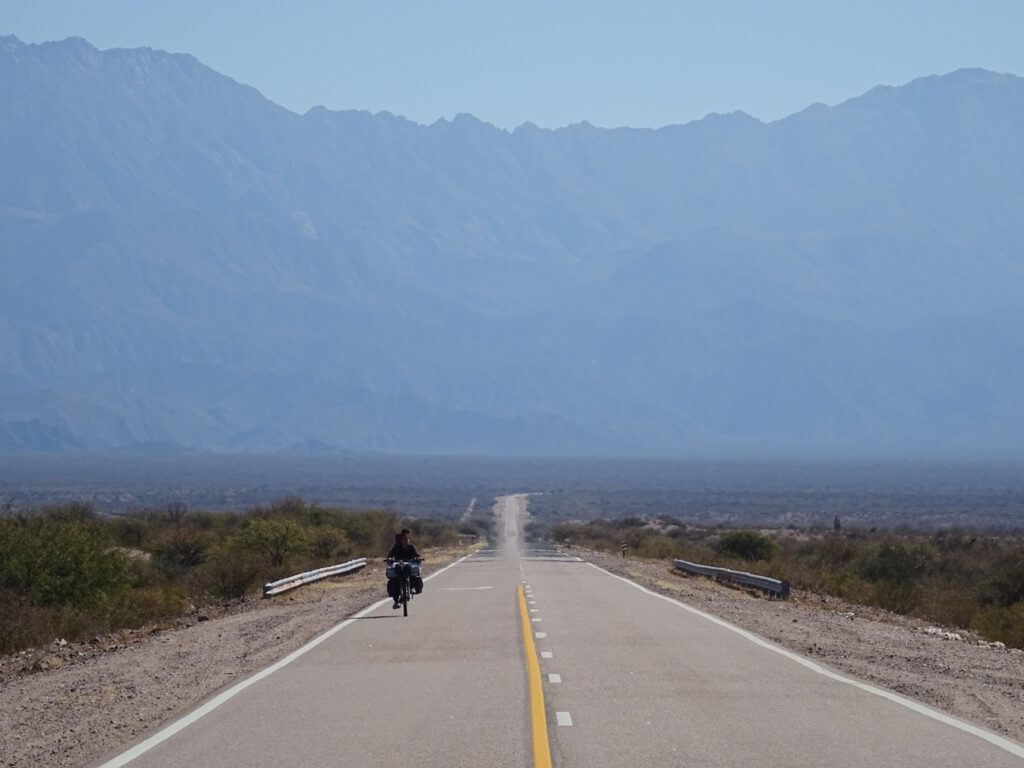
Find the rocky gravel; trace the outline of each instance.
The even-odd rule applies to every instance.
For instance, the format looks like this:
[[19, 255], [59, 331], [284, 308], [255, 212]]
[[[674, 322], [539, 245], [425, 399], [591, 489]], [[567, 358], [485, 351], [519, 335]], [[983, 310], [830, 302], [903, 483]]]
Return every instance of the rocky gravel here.
[[[252, 599], [229, 606], [190, 612], [172, 627], [127, 631], [81, 643], [60, 642], [0, 659], [0, 766], [7, 768], [89, 766], [249, 674], [268, 665], [382, 596], [383, 566], [378, 560], [359, 573], [299, 589], [271, 600]], [[722, 618], [843, 673], [899, 693], [1024, 743], [1024, 654], [1017, 650], [977, 645], [981, 638], [954, 628], [935, 628], [923, 622], [796, 590], [790, 601], [768, 600], [706, 580], [677, 575], [666, 562], [640, 561], [573, 549], [574, 555]], [[464, 553], [430, 553], [435, 568]]]

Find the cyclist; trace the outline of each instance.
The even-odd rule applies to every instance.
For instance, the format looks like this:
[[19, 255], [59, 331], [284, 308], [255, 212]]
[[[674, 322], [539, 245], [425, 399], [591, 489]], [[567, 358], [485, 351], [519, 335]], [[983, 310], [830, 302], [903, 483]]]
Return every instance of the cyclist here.
[[[405, 561], [418, 560], [422, 558], [415, 546], [410, 542], [410, 529], [404, 529], [399, 533], [395, 535], [395, 543], [388, 554], [388, 560], [401, 560]], [[388, 595], [394, 600], [393, 609], [400, 608], [399, 595], [399, 577], [396, 572], [396, 575], [388, 579], [387, 586]], [[414, 594], [420, 594], [423, 589], [423, 579], [418, 576], [411, 576], [411, 584]]]

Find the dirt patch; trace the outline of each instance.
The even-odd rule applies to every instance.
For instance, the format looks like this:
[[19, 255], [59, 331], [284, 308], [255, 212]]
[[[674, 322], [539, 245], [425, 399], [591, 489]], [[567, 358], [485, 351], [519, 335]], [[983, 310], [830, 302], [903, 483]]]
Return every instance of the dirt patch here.
[[834, 670], [898, 693], [1024, 744], [1024, 653], [984, 643], [978, 635], [962, 629], [938, 628], [919, 620], [795, 589], [788, 601], [763, 598], [698, 577], [687, 577], [674, 570], [667, 561], [642, 561], [573, 548], [571, 553], [650, 588], [733, 623], [783, 647], [799, 653]]

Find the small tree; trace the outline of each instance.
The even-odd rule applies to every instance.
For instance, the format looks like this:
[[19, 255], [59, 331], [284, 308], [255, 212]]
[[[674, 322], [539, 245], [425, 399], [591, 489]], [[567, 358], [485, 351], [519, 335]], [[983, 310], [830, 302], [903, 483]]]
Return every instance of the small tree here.
[[239, 542], [244, 549], [266, 556], [273, 568], [280, 568], [289, 557], [305, 546], [306, 538], [305, 532], [295, 521], [288, 519], [256, 518], [251, 520], [240, 533]]

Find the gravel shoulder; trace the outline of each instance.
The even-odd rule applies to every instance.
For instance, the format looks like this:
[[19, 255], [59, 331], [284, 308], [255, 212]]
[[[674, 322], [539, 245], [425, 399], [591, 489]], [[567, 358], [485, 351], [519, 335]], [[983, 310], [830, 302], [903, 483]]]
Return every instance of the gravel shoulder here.
[[[194, 707], [198, 702], [279, 659], [327, 629], [383, 596], [383, 564], [377, 560], [359, 573], [307, 587], [271, 600], [253, 599], [228, 608], [192, 612], [170, 628], [126, 631], [81, 644], [53, 645], [0, 659], [0, 764], [6, 768], [86, 766]], [[764, 599], [708, 581], [676, 575], [668, 563], [618, 558], [602, 553], [574, 549], [570, 552], [610, 571], [731, 622], [835, 670], [901, 694], [1024, 744], [1024, 655], [1019, 651], [977, 646], [979, 638], [963, 632], [961, 641], [927, 633], [927, 623], [796, 590], [789, 602]], [[464, 554], [466, 550], [428, 553], [434, 570]]]

